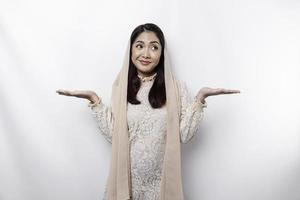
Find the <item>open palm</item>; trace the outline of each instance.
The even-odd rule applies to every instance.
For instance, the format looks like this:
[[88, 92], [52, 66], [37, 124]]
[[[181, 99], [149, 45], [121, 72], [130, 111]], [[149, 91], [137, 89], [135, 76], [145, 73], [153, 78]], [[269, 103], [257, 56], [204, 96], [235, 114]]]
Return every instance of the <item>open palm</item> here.
[[70, 96], [72, 96], [80, 98], [84, 98], [89, 100], [93, 102], [96, 102], [98, 99], [99, 98], [95, 92], [90, 90], [73, 90], [75, 91], [67, 90], [60, 89], [55, 91], [57, 92], [57, 93], [61, 95]]
[[202, 100], [202, 103], [206, 97], [211, 96], [223, 94], [229, 94], [240, 93], [240, 91], [239, 90], [235, 90], [220, 88], [216, 88], [204, 87], [200, 89], [197, 95], [197, 98], [201, 100]]

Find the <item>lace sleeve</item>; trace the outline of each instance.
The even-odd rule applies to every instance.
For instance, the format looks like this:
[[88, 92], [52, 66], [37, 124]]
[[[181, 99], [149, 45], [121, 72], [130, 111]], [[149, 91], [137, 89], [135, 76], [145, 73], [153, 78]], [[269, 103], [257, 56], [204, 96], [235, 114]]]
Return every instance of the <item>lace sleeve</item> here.
[[208, 106], [207, 105], [205, 101], [204, 105], [198, 98], [194, 97], [193, 101], [187, 89], [185, 82], [181, 81], [180, 80], [181, 100], [181, 105], [180, 126], [180, 137], [181, 143], [186, 143], [190, 141], [196, 133], [199, 127], [199, 125], [203, 117], [203, 108]]
[[92, 114], [96, 121], [97, 121], [98, 127], [100, 130], [101, 134], [105, 136], [106, 140], [110, 143], [112, 143], [112, 135], [114, 119], [113, 114], [111, 110], [111, 107], [107, 106], [103, 103], [101, 98], [99, 98], [99, 100], [97, 102], [93, 103], [89, 102], [88, 105], [88, 107], [90, 107], [92, 111]]

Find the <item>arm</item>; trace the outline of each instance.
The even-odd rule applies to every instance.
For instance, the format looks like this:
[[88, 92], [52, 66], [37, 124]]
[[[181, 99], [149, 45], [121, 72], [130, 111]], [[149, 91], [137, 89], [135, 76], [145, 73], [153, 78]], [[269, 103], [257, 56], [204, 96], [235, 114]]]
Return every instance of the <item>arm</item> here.
[[97, 121], [98, 127], [100, 130], [101, 134], [105, 136], [106, 140], [110, 143], [112, 143], [112, 135], [114, 119], [113, 114], [111, 110], [111, 107], [107, 106], [103, 103], [101, 98], [100, 97], [97, 101], [88, 103], [88, 107], [90, 107], [92, 111], [92, 114], [96, 121]]
[[203, 108], [207, 106], [206, 102], [202, 103], [198, 98], [195, 97], [192, 101], [186, 86], [185, 82], [180, 82], [181, 104], [180, 126], [180, 139], [181, 143], [186, 143], [190, 141], [196, 133], [199, 127], [199, 125], [203, 117]]
[[98, 122], [98, 126], [101, 132], [106, 138], [108, 142], [112, 143], [112, 138], [113, 122], [114, 120], [111, 108], [102, 103], [102, 99], [96, 94], [96, 92], [89, 90], [73, 90], [75, 91], [60, 89], [55, 91], [60, 95], [71, 96], [79, 98], [83, 98], [88, 100], [90, 101], [88, 105], [92, 109], [93, 115], [97, 121]]

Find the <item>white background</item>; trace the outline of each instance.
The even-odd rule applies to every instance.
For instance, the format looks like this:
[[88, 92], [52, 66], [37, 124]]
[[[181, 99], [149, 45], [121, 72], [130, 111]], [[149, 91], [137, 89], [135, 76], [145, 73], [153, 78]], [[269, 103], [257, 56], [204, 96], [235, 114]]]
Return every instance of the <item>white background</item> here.
[[126, 1], [62, 0], [43, 1], [39, 0], [0, 0], [0, 200], [98, 200], [102, 199], [110, 162], [111, 146], [100, 133], [87, 105], [88, 101], [73, 97], [60, 96], [54, 91], [60, 88], [65, 89], [88, 89], [96, 91], [103, 99], [104, 103], [109, 104], [112, 84], [121, 67], [127, 42], [133, 29], [142, 23], [153, 22], [161, 27], [167, 40], [174, 74], [186, 82], [192, 97], [202, 87], [221, 87], [241, 90], [241, 94], [213, 96], [207, 98], [208, 106], [197, 136], [190, 142], [183, 145], [182, 170], [186, 200], [299, 200], [300, 196], [300, 104], [300, 1], [294, 0], [252, 0], [210, 1], [200, 0], [168, 1], [154, 0], [149, 1], [141, 0]]

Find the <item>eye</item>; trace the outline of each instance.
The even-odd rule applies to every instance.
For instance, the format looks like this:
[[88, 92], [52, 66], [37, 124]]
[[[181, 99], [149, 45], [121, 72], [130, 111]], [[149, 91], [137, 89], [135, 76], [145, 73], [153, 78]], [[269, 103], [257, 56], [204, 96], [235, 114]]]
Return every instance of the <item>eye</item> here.
[[153, 45], [152, 48], [152, 50], [157, 50], [159, 48], [155, 45]]
[[139, 49], [143, 47], [142, 46], [141, 44], [137, 44], [136, 47], [137, 48]]

